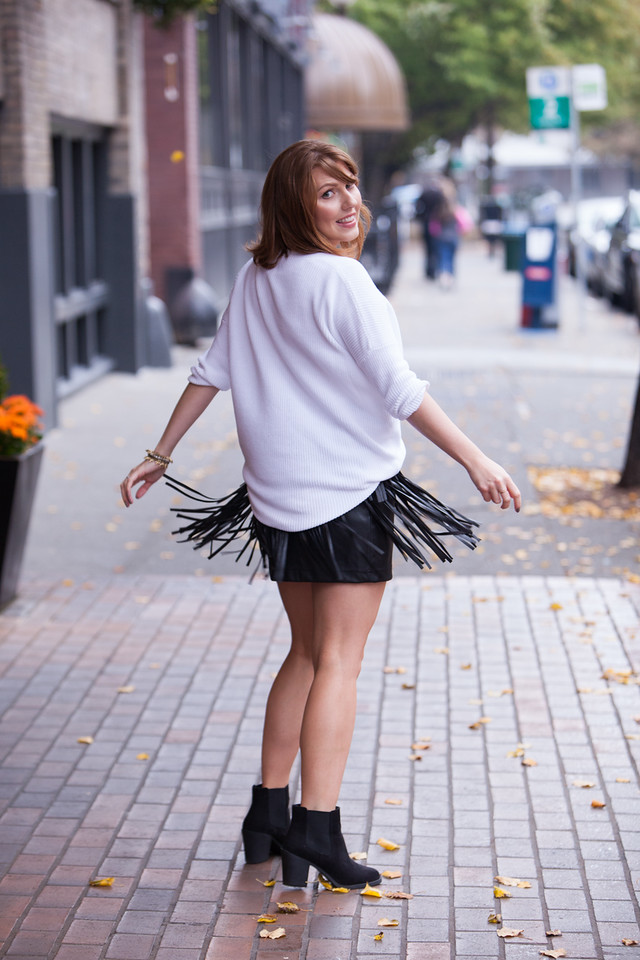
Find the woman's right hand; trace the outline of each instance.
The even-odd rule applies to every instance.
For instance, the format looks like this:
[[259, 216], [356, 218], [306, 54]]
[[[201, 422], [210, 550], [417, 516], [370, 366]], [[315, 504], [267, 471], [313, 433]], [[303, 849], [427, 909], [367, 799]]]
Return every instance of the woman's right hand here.
[[[132, 505], [135, 499], [139, 499], [144, 496], [151, 486], [163, 477], [167, 467], [163, 465], [145, 460], [140, 463], [130, 471], [120, 485], [121, 494], [124, 505], [128, 507]], [[134, 489], [138, 484], [142, 484], [135, 493], [134, 498]]]

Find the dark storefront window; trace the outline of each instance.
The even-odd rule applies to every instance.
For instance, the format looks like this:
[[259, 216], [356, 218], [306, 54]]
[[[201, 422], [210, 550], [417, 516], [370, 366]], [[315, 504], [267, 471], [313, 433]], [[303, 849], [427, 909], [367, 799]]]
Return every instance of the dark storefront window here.
[[56, 294], [55, 301], [58, 395], [63, 396], [102, 373], [110, 364], [103, 356], [104, 309], [108, 298], [107, 285], [102, 278], [101, 222], [105, 183], [105, 142], [100, 132], [92, 129], [83, 134], [57, 132], [52, 139], [53, 174], [55, 191], [55, 226], [56, 234], [54, 246]]

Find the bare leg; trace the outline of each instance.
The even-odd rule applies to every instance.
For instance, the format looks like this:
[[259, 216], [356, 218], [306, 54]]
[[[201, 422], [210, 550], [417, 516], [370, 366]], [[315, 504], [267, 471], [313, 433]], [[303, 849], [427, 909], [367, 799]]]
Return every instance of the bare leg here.
[[300, 738], [302, 758], [302, 806], [315, 811], [332, 811], [336, 806], [353, 733], [356, 708], [356, 683], [360, 670], [366, 640], [376, 618], [385, 587], [385, 582], [356, 584], [313, 584], [313, 655], [314, 676], [305, 707]]
[[308, 583], [281, 583], [277, 585], [290, 623], [292, 637], [290, 650], [273, 683], [267, 703], [264, 726], [262, 749], [262, 785], [268, 788], [285, 787], [289, 782], [291, 769], [300, 745], [300, 731], [307, 698], [313, 679], [313, 618], [312, 585]]

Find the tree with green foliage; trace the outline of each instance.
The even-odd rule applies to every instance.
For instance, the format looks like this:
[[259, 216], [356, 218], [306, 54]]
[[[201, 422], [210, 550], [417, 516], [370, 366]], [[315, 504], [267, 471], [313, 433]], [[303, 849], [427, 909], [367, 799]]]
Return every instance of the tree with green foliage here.
[[134, 8], [146, 14], [155, 18], [159, 26], [169, 26], [176, 17], [189, 13], [202, 12], [216, 8], [216, 0], [132, 0]]
[[[585, 124], [597, 130], [634, 125], [640, 98], [640, 4], [635, 0], [610, 0], [606, 5], [599, 0], [502, 0], [498, 3], [488, 3], [484, 0], [357, 0], [349, 9], [349, 14], [379, 35], [396, 56], [406, 77], [413, 122], [408, 133], [387, 139], [386, 160], [397, 165], [408, 161], [414, 148], [442, 137], [456, 144], [471, 130], [483, 124], [490, 144], [495, 127], [521, 131], [528, 129], [528, 108], [524, 76], [528, 66], [599, 62], [607, 71], [611, 107], [605, 114], [585, 116]], [[327, 2], [319, 8], [332, 9]]]

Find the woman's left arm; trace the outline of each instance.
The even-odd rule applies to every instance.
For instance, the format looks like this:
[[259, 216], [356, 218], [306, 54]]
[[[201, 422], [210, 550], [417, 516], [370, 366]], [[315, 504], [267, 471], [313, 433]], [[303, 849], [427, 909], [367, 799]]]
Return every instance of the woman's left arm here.
[[501, 466], [490, 459], [454, 424], [428, 392], [426, 392], [417, 410], [408, 418], [408, 422], [423, 435], [464, 467], [485, 501], [500, 504], [502, 509], [506, 509], [512, 504], [518, 513], [521, 505], [521, 495], [519, 489], [510, 476]]

